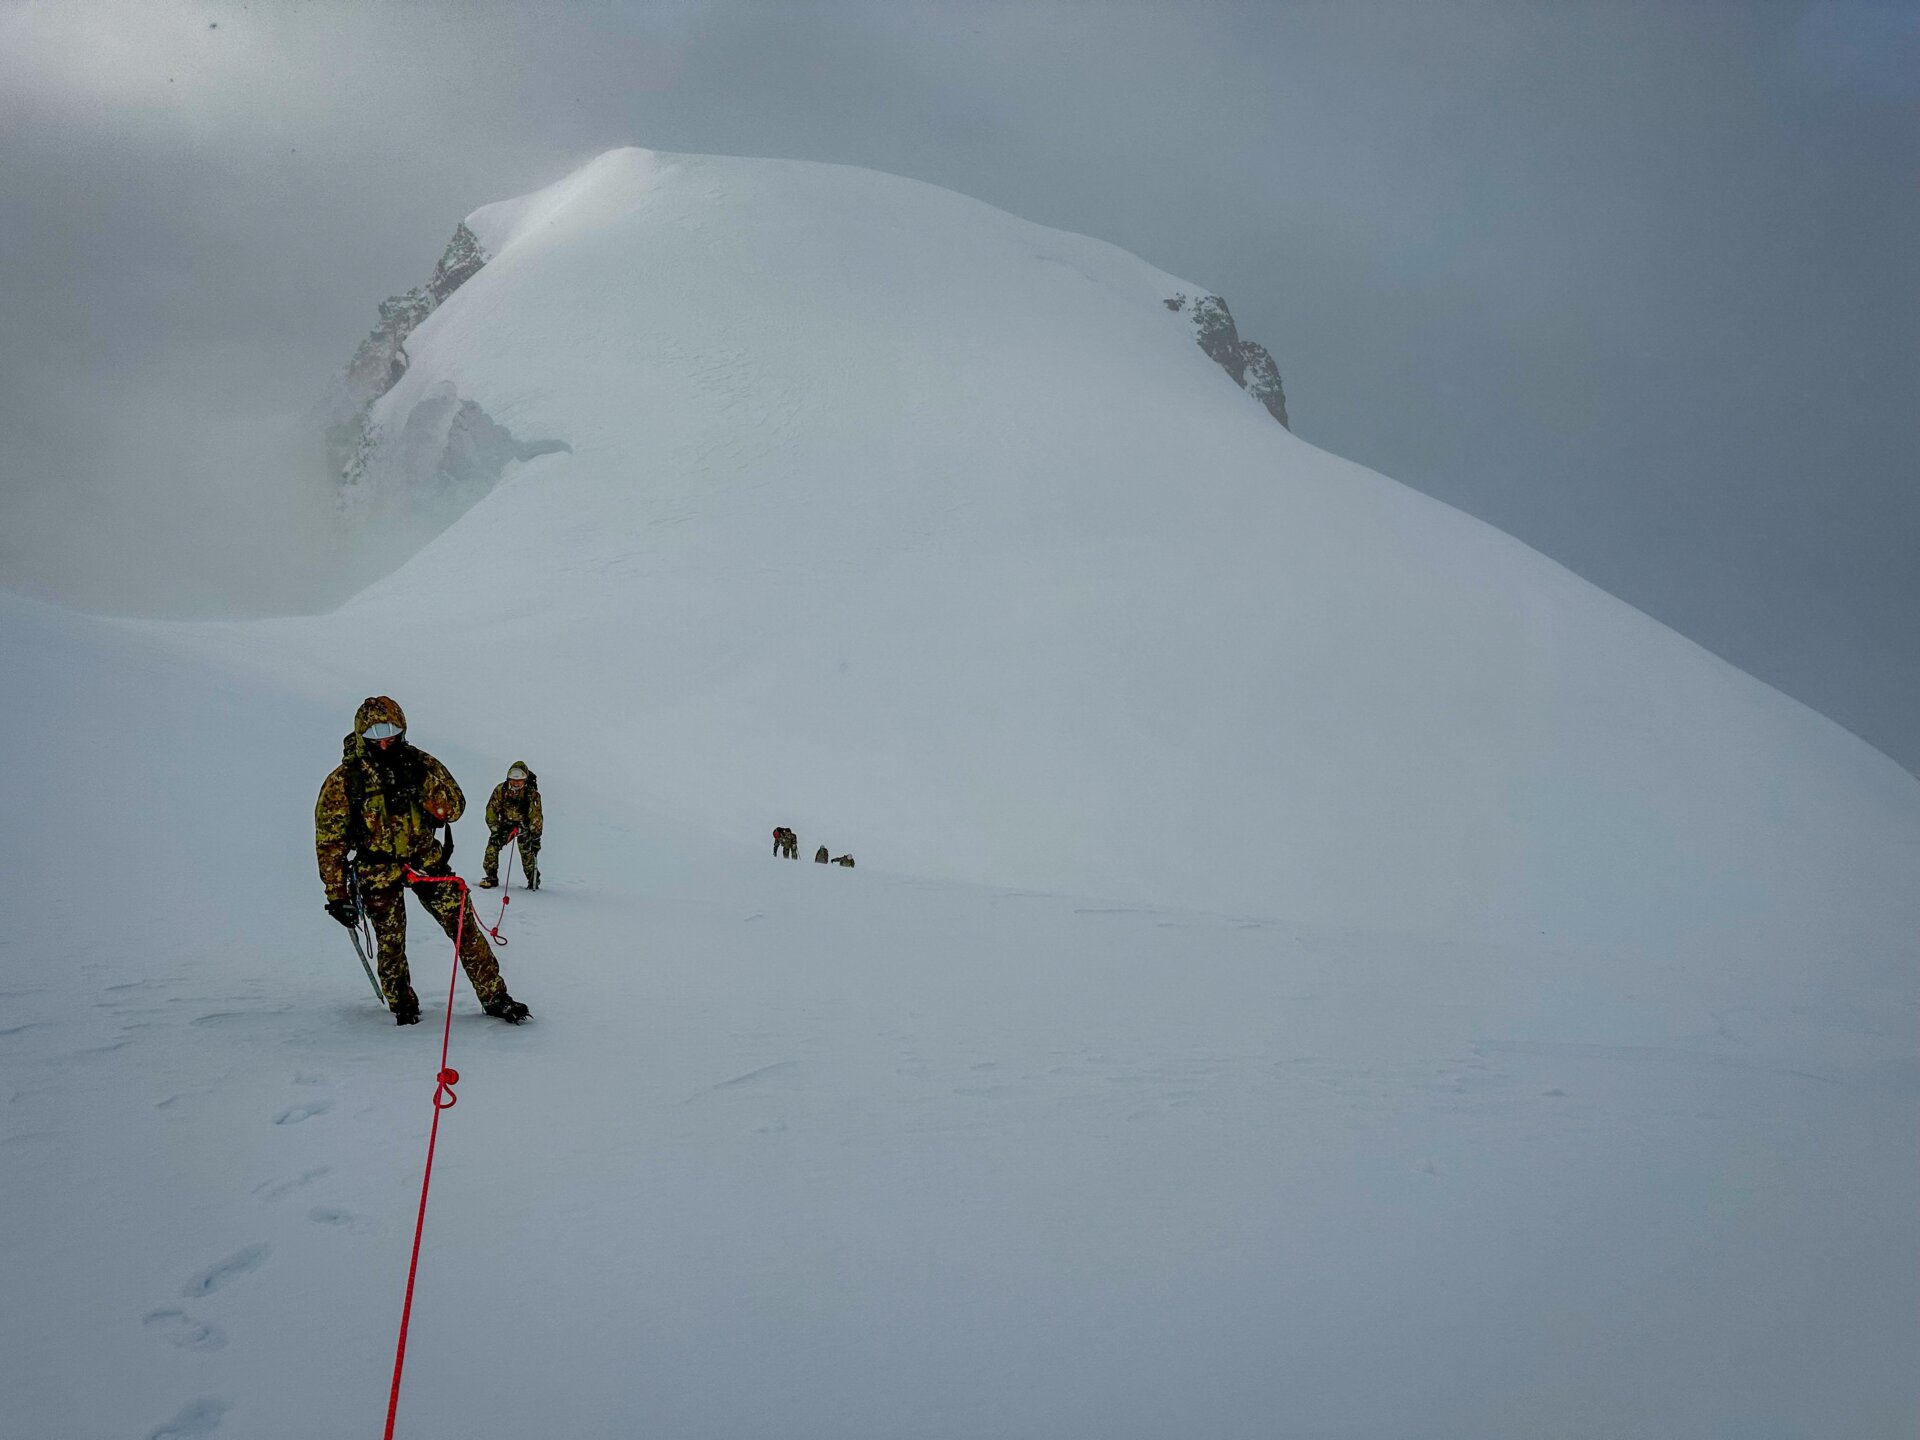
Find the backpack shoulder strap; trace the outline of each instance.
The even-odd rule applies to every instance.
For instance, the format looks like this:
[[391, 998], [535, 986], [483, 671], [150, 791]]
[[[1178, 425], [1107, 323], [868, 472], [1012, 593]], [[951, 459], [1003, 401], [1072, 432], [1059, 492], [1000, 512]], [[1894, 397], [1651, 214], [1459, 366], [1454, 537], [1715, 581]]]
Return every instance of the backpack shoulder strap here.
[[365, 798], [364, 777], [356, 747], [356, 736], [350, 735], [343, 740], [342, 778], [346, 796], [348, 812], [346, 836], [349, 851], [358, 854], [364, 847], [365, 839], [362, 818]]

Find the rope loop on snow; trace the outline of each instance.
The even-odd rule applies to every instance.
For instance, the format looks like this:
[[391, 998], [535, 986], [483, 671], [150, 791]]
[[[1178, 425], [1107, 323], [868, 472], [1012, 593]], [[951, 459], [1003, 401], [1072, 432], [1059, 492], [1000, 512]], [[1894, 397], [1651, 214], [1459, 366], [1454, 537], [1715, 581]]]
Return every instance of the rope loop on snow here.
[[513, 864], [517, 848], [516, 842], [520, 827], [515, 826], [508, 836], [503, 847], [507, 849], [507, 859], [501, 891], [501, 908], [494, 925], [485, 927], [495, 943], [503, 947], [510, 943], [501, 933], [501, 928], [510, 898], [509, 894]]

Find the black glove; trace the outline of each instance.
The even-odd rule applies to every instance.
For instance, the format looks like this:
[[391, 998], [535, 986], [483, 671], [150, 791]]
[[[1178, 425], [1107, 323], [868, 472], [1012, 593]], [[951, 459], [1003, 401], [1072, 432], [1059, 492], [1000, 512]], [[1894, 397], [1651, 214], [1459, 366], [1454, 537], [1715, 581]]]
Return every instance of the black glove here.
[[351, 929], [359, 923], [360, 912], [351, 899], [340, 899], [327, 902], [324, 910], [344, 927]]

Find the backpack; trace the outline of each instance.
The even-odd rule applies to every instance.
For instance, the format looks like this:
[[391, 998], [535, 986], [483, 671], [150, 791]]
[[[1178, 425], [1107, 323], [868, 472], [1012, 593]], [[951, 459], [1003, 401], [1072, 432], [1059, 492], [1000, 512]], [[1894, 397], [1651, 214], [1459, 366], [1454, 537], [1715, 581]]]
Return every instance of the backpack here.
[[[348, 807], [347, 846], [356, 857], [365, 851], [367, 842], [362, 819], [365, 801], [364, 773], [362, 767], [366, 762], [358, 734], [348, 734], [343, 741], [342, 775]], [[418, 800], [427, 770], [421, 752], [403, 740], [396, 743], [392, 768], [395, 784], [392, 792], [393, 798]], [[448, 824], [444, 826], [442, 863], [449, 861], [454, 849], [453, 826]], [[438, 830], [438, 825], [430, 822], [429, 831]]]

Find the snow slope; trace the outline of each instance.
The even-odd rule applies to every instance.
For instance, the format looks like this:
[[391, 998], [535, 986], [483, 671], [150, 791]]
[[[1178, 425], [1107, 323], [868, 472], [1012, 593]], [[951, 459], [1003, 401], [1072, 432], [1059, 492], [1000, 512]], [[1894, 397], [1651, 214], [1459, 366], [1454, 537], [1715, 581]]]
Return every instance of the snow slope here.
[[[1701, 978], [1656, 952], [1411, 940], [774, 861], [757, 845], [719, 843], [560, 784], [550, 790], [549, 887], [512, 896], [504, 971], [537, 1018], [517, 1031], [482, 1018], [462, 981], [452, 1041], [462, 1100], [443, 1122], [399, 1431], [402, 1436], [1065, 1437], [1871, 1437], [1911, 1433], [1920, 1408], [1914, 1370], [1920, 1096], [1911, 972], [1866, 981], [1844, 953], [1804, 956], [1797, 987], [1764, 966]], [[10, 792], [0, 1118], [0, 1433], [26, 1440], [253, 1435], [286, 1440], [379, 1434], [437, 1061], [438, 1028], [389, 1026], [318, 898], [305, 822], [343, 716], [238, 673], [192, 664], [101, 622], [0, 602], [0, 665], [35, 701], [0, 711], [6, 754], [35, 757]], [[449, 950], [415, 915], [413, 961], [431, 1022], [443, 1012]], [[475, 795], [505, 766], [414, 724]], [[470, 820], [458, 837], [470, 864], [484, 836]]]
[[1512, 939], [1545, 933], [1663, 946], [1682, 930], [1734, 950], [1784, 939], [1878, 944], [1880, 899], [1903, 878], [1889, 856], [1913, 835], [1916, 787], [1884, 757], [1497, 531], [1295, 439], [1227, 379], [1162, 298], [1201, 289], [1100, 242], [1044, 229], [935, 188], [852, 168], [615, 150], [543, 192], [467, 217], [494, 258], [409, 338], [412, 367], [375, 413], [395, 433], [457, 394], [518, 437], [573, 447], [525, 464], [407, 565], [336, 614], [271, 630], [284, 678], [321, 696], [389, 690], [500, 753], [566, 745], [586, 763], [576, 781], [722, 835], [758, 835], [783, 822], [901, 872], [1407, 931]]
[[[423, 1152], [438, 1034], [387, 1025], [321, 900], [308, 837], [312, 800], [360, 696], [391, 692], [477, 804], [512, 757], [539, 769], [549, 810], [548, 888], [512, 896], [503, 969], [537, 1019], [518, 1031], [482, 1019], [461, 981], [453, 1041], [463, 1100], [444, 1120], [400, 1434], [415, 1436], [864, 1436], [1814, 1437], [1911, 1434], [1920, 1415], [1918, 980], [1920, 791], [1891, 761], [1495, 532], [1292, 438], [1201, 354], [1163, 296], [1200, 289], [1121, 253], [910, 182], [834, 167], [613, 152], [549, 191], [469, 217], [495, 258], [416, 331], [383, 424], [457, 394], [523, 440], [571, 445], [520, 465], [409, 563], [332, 616], [245, 624], [111, 625], [0, 597], [9, 897], [0, 969], [0, 1434], [34, 1437], [378, 1434]], [[414, 969], [431, 1019], [443, 1014], [448, 948], [414, 913]], [[776, 823], [861, 857], [855, 872], [769, 858]]]

